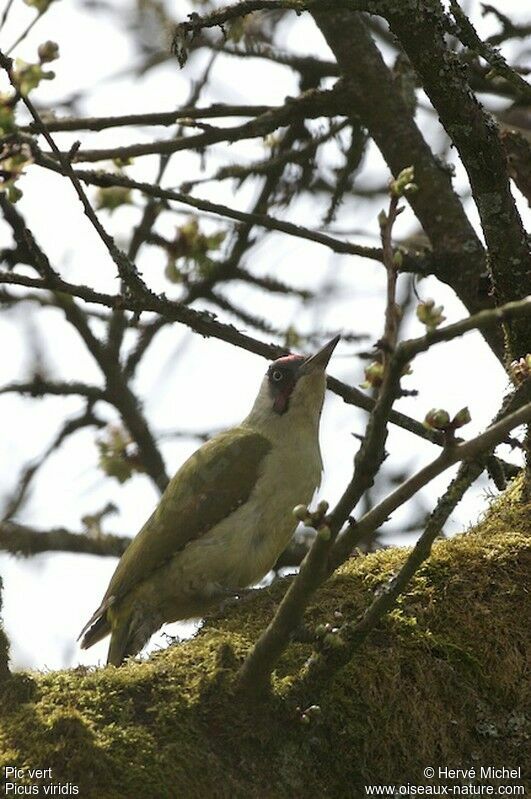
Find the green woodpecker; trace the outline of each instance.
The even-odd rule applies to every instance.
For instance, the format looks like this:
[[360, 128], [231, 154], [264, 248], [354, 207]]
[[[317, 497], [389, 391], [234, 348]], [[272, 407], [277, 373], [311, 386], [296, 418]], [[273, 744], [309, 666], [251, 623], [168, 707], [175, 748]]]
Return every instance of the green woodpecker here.
[[290, 354], [273, 362], [267, 371], [251, 411], [241, 424], [210, 439], [186, 461], [167, 486], [158, 506], [122, 556], [100, 605], [83, 629], [81, 647], [87, 648], [111, 633], [108, 662], [118, 667], [126, 657], [138, 654], [153, 633], [165, 623], [202, 616], [213, 604], [257, 582], [271, 569], [291, 538], [297, 524], [291, 511], [297, 504], [308, 504], [320, 482], [322, 467], [318, 436], [326, 383], [325, 369], [338, 341], [338, 335], [310, 358]]

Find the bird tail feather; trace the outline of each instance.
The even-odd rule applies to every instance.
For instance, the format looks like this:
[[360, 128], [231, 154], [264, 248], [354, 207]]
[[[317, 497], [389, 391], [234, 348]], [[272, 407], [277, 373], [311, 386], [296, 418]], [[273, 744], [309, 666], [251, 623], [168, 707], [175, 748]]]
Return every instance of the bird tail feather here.
[[144, 608], [138, 606], [131, 602], [118, 607], [109, 609], [108, 614], [111, 630], [111, 638], [107, 663], [117, 666], [121, 665], [126, 658], [133, 657], [139, 653], [147, 643], [154, 631], [161, 627], [162, 620], [150, 613]]
[[108, 620], [105, 613], [104, 615], [97, 619], [85, 633], [81, 641], [80, 645], [82, 649], [88, 649], [104, 638], [112, 631]]
[[136, 653], [129, 651], [131, 647], [130, 648], [129, 624], [121, 624], [112, 630], [107, 660], [107, 664], [113, 665], [117, 667], [121, 665], [126, 657]]
[[111, 637], [107, 659], [107, 663], [116, 666], [120, 666], [126, 658], [136, 655], [143, 645], [143, 641], [139, 646], [137, 639], [137, 629], [139, 618], [139, 614], [134, 605], [129, 603], [124, 603], [119, 606], [109, 609], [108, 613], [111, 629]]

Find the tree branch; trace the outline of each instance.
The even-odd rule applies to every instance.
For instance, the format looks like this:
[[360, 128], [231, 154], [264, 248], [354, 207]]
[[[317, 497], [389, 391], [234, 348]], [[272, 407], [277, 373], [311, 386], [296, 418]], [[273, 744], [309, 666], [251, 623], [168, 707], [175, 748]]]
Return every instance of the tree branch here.
[[3, 510], [1, 519], [5, 521], [10, 518], [20, 510], [26, 498], [30, 486], [37, 473], [52, 453], [58, 449], [67, 438], [79, 430], [92, 426], [100, 428], [105, 426], [105, 422], [97, 417], [90, 406], [94, 399], [90, 399], [85, 410], [78, 416], [65, 421], [57, 434], [49, 445], [39, 457], [24, 468], [18, 479], [17, 486], [8, 499]]
[[[262, 105], [232, 105], [220, 103], [215, 103], [203, 108], [187, 105], [168, 112], [136, 113], [117, 116], [87, 117], [67, 117], [63, 119], [52, 119], [46, 122], [46, 126], [49, 132], [74, 132], [80, 130], [100, 131], [114, 127], [145, 126], [170, 126], [179, 123], [181, 119], [225, 118], [243, 116], [254, 117], [276, 110], [274, 106]], [[19, 130], [24, 133], [40, 133], [40, 129], [36, 121], [24, 126], [20, 126]]]
[[34, 397], [43, 397], [47, 395], [60, 396], [70, 396], [75, 395], [85, 397], [93, 401], [102, 400], [107, 400], [105, 390], [98, 387], [80, 382], [72, 381], [71, 382], [53, 381], [36, 376], [30, 381], [10, 383], [0, 387], [0, 394], [17, 393], [21, 395], [28, 395]]
[[[105, 377], [106, 385], [105, 391], [107, 401], [113, 404], [121, 415], [128, 430], [137, 443], [143, 464], [147, 473], [161, 492], [169, 482], [164, 463], [148, 424], [139, 407], [138, 400], [130, 388], [117, 360], [112, 358], [104, 345], [92, 332], [85, 314], [73, 300], [73, 296], [79, 296], [83, 299], [90, 297], [98, 303], [97, 294], [86, 287], [80, 287], [88, 292], [84, 297], [67, 289], [68, 285], [51, 266], [46, 255], [39, 246], [17, 210], [7, 199], [4, 193], [0, 192], [0, 206], [13, 231], [17, 245], [27, 253], [28, 263], [32, 264], [41, 277], [40, 279], [18, 276], [13, 272], [5, 274], [0, 282], [15, 285], [31, 286], [53, 292], [58, 306], [62, 308], [67, 319], [77, 331]], [[109, 303], [99, 303], [111, 308], [123, 307], [123, 298], [119, 295]]]
[[172, 48], [178, 59], [181, 66], [187, 61], [188, 42], [196, 36], [203, 28], [222, 27], [227, 23], [256, 11], [289, 10], [294, 10], [298, 13], [323, 1], [321, 0], [239, 0], [241, 1], [215, 10], [201, 17], [195, 12], [189, 15], [187, 20], [177, 25], [173, 39]]
[[[439, 500], [424, 530], [400, 571], [386, 590], [379, 595], [368, 608], [360, 621], [346, 625], [345, 633], [349, 640], [354, 642], [357, 648], [378, 622], [394, 605], [422, 564], [430, 557], [432, 546], [436, 538], [440, 535], [447, 520], [470, 487], [486, 468], [489, 460], [488, 454], [480, 454], [474, 458], [462, 462], [456, 476]], [[508, 397], [492, 422], [493, 426], [508, 414], [518, 409], [519, 405], [531, 398], [531, 384], [523, 386]]]
[[[402, 9], [398, 13], [394, 3], [386, 0], [378, 5], [388, 20], [392, 30], [399, 39], [421, 79], [426, 92], [457, 149], [468, 175], [489, 252], [488, 265], [499, 305], [531, 294], [531, 255], [525, 231], [510, 189], [506, 159], [499, 138], [497, 129], [472, 93], [463, 73], [461, 63], [449, 49], [444, 37], [445, 12], [439, 2], [421, 2], [414, 12]], [[507, 341], [507, 361], [524, 356], [528, 352], [531, 339], [531, 323], [529, 319], [516, 320], [506, 329]]]
[[474, 27], [456, 0], [450, 0], [450, 6], [458, 28], [458, 37], [463, 44], [473, 50], [487, 62], [498, 73], [513, 85], [521, 99], [531, 101], [531, 86], [513, 69], [507, 63], [500, 51], [495, 49], [490, 42], [482, 42]]
[[[1, 623], [1, 616], [0, 619], [0, 685], [8, 679], [11, 675], [9, 667], [9, 642], [5, 632]], [[2, 579], [0, 576], [0, 612], [2, 608], [2, 590], [3, 588]]]
[[[350, 10], [318, 10], [311, 13], [336, 58], [344, 76], [353, 107], [379, 148], [392, 174], [396, 176], [407, 166], [413, 165], [418, 191], [408, 199], [415, 214], [430, 240], [434, 250], [429, 271], [453, 289], [471, 314], [494, 304], [487, 291], [478, 291], [486, 266], [484, 250], [453, 188], [450, 169], [437, 159], [416, 125], [413, 114], [398, 90], [392, 75], [372, 37], [362, 16]], [[493, 329], [485, 332], [488, 343], [499, 358], [503, 359], [503, 337], [499, 331]], [[384, 14], [384, 2], [367, 2], [364, 9]], [[426, 47], [426, 36], [422, 44], [428, 57], [432, 49]]]
[[99, 536], [92, 536], [86, 533], [73, 532], [60, 527], [45, 531], [10, 521], [2, 521], [0, 525], [0, 550], [16, 555], [27, 557], [46, 552], [65, 552], [118, 557], [122, 555], [131, 541], [129, 537], [110, 534], [103, 534]]
[[[271, 108], [243, 124], [231, 127], [218, 128], [210, 126], [207, 130], [189, 136], [173, 137], [169, 139], [94, 150], [78, 150], [72, 160], [78, 162], [92, 162], [118, 158], [125, 159], [154, 154], [170, 154], [189, 149], [200, 150], [210, 145], [222, 142], [231, 143], [253, 138], [262, 138], [295, 121], [324, 116], [328, 117], [348, 113], [348, 107], [340, 84], [333, 89], [324, 91], [310, 90], [295, 98], [291, 98], [282, 106]], [[68, 155], [63, 153], [63, 159]], [[59, 152], [54, 152], [57, 157]]]
[[[71, 182], [89, 220], [108, 251], [118, 270], [118, 274], [131, 289], [144, 293], [149, 291], [140, 277], [135, 267], [123, 252], [116, 245], [113, 239], [104, 229], [91, 205], [81, 184], [72, 167], [69, 157], [61, 153], [47, 129], [35, 107], [27, 95], [21, 94], [21, 99], [33, 118], [36, 125], [60, 163], [63, 173]], [[18, 92], [18, 88], [12, 72], [13, 61], [0, 50], [0, 65], [5, 71], [13, 88]]]

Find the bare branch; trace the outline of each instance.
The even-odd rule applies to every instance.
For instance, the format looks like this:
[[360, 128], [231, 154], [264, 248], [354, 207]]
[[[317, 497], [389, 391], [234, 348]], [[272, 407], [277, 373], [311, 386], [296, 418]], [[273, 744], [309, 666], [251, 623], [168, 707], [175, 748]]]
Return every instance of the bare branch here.
[[94, 555], [120, 557], [131, 541], [129, 537], [110, 534], [104, 534], [100, 536], [92, 536], [84, 533], [73, 532], [61, 527], [48, 530], [39, 530], [33, 527], [9, 521], [2, 521], [0, 525], [0, 550], [16, 555], [27, 557], [46, 552], [64, 552], [90, 554]]
[[[394, 176], [407, 166], [413, 165], [419, 191], [408, 200], [433, 247], [433, 262], [429, 271], [451, 287], [471, 314], [494, 304], [486, 289], [480, 292], [477, 286], [482, 286], [481, 277], [486, 273], [485, 252], [453, 187], [450, 168], [437, 159], [421, 133], [410, 108], [398, 90], [394, 79], [368, 29], [364, 17], [350, 10], [323, 7], [322, 11], [313, 10], [312, 15], [337, 59], [351, 97], [353, 107], [377, 145]], [[503, 337], [497, 329], [490, 329], [487, 340], [499, 359], [503, 359]], [[382, 1], [367, 4], [364, 10], [384, 14], [387, 5]], [[426, 47], [427, 35], [422, 40], [426, 56], [430, 58], [431, 48]]]
[[[255, 117], [275, 110], [273, 106], [263, 105], [233, 105], [217, 103], [202, 108], [187, 105], [168, 112], [136, 113], [118, 116], [96, 117], [67, 117], [63, 119], [47, 119], [46, 126], [49, 132], [71, 132], [82, 130], [99, 131], [115, 127], [144, 126], [169, 126], [177, 124], [184, 118], [193, 119], [211, 118], [246, 117]], [[24, 133], [40, 133], [40, 129], [35, 121], [26, 126], [20, 126], [19, 130]]]
[[[7, 274], [10, 278], [0, 280], [0, 282], [37, 287], [53, 292], [58, 306], [62, 308], [67, 319], [79, 333], [89, 352], [94, 358], [105, 378], [106, 384], [106, 399], [114, 405], [121, 415], [128, 430], [137, 443], [144, 467], [159, 490], [163, 491], [169, 480], [162, 457], [146, 420], [140, 409], [138, 400], [127, 383], [117, 360], [112, 358], [104, 345], [93, 333], [84, 312], [73, 299], [75, 292], [65, 291], [67, 285], [52, 267], [46, 255], [39, 246], [17, 210], [7, 199], [4, 192], [0, 192], [0, 205], [8, 222], [12, 228], [18, 246], [27, 253], [27, 262], [34, 266], [41, 278], [37, 280], [25, 276], [22, 280], [12, 272]], [[121, 294], [111, 304], [98, 302], [111, 308], [123, 308]], [[95, 299], [95, 294], [88, 289], [89, 295]]]
[[93, 401], [107, 399], [105, 390], [98, 387], [80, 382], [73, 381], [69, 382], [53, 381], [36, 376], [31, 381], [10, 383], [0, 387], [0, 395], [4, 394], [13, 393], [35, 397], [43, 397], [48, 395], [59, 396], [70, 396], [75, 395], [85, 397]]
[[318, 4], [321, 0], [262, 0], [241, 0], [241, 1], [214, 11], [202, 17], [195, 12], [189, 15], [188, 20], [179, 24], [176, 29], [173, 41], [173, 49], [182, 67], [187, 60], [187, 42], [203, 29], [213, 27], [221, 27], [228, 22], [242, 17], [256, 11], [269, 11], [282, 9], [293, 10], [299, 13], [312, 6]]
[[[163, 297], [152, 296], [140, 299], [102, 293], [85, 286], [58, 279], [55, 285], [56, 289], [74, 297], [111, 308], [120, 307], [136, 313], [151, 311], [159, 314], [168, 320], [182, 323], [204, 336], [212, 336], [246, 350], [270, 359], [278, 358], [287, 353], [287, 349], [274, 344], [268, 344], [238, 331], [235, 327], [220, 322], [211, 314], [194, 310]], [[483, 327], [495, 325], [501, 321], [529, 314], [530, 301], [524, 300], [466, 318], [462, 323], [457, 323], [454, 337], [473, 329], [479, 324]], [[341, 396], [347, 403], [356, 405], [366, 410], [371, 410], [374, 406], [374, 400], [353, 387], [342, 383], [334, 378], [328, 377], [328, 385], [330, 389]], [[46, 281], [19, 274], [0, 272], [0, 283], [24, 286], [46, 290], [50, 289]], [[434, 437], [426, 431], [422, 431], [422, 425], [401, 413], [393, 412], [390, 417], [390, 421], [427, 439], [437, 442], [440, 438]], [[421, 338], [422, 344], [418, 347], [431, 346], [427, 339], [434, 334]], [[436, 331], [439, 336], [444, 335], [445, 327]]]
[[[507, 303], [499, 307], [483, 311], [452, 324], [429, 331], [426, 335], [420, 338], [403, 341], [399, 346], [399, 356], [405, 361], [428, 349], [434, 344], [451, 340], [475, 329], [481, 329], [497, 322], [502, 323], [512, 318], [528, 318], [531, 310], [531, 295], [518, 301]], [[517, 314], [513, 317], [513, 312]]]
[[471, 48], [487, 62], [492, 68], [514, 86], [516, 90], [523, 100], [531, 101], [531, 86], [513, 69], [507, 63], [500, 51], [495, 49], [492, 44], [481, 40], [469, 19], [456, 0], [450, 0], [450, 6], [457, 24], [457, 33], [462, 43]]
[[299, 72], [303, 78], [316, 80], [327, 77], [339, 77], [341, 73], [337, 63], [320, 59], [314, 56], [301, 56], [282, 51], [278, 48], [261, 43], [255, 44], [251, 42], [245, 49], [229, 41], [224, 41], [213, 44], [209, 41], [206, 46], [224, 54], [242, 58], [259, 58], [289, 67]]
[[[96, 150], [78, 150], [73, 159], [77, 162], [91, 162], [117, 158], [126, 159], [152, 154], [170, 154], [184, 150], [201, 149], [213, 144], [223, 142], [230, 143], [253, 138], [262, 138], [287, 125], [296, 120], [343, 114], [347, 113], [348, 108], [340, 88], [325, 91], [310, 90], [296, 98], [289, 98], [285, 105], [273, 108], [238, 126], [219, 128], [211, 126], [207, 130], [189, 136], [173, 137], [168, 139]], [[64, 159], [68, 154], [62, 153]]]

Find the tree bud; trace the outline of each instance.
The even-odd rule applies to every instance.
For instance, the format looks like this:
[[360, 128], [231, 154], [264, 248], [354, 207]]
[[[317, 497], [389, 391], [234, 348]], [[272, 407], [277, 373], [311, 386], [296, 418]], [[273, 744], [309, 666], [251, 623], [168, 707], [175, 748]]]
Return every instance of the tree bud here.
[[446, 430], [450, 424], [450, 418], [448, 412], [443, 409], [432, 409], [425, 415], [424, 426], [429, 429], [440, 430]]
[[383, 364], [377, 361], [375, 361], [365, 368], [365, 381], [359, 385], [363, 388], [376, 388], [381, 386], [383, 380], [384, 368]]
[[422, 323], [430, 330], [434, 329], [442, 323], [447, 318], [442, 314], [443, 306], [436, 306], [434, 299], [429, 299], [417, 305], [416, 314], [418, 319]]
[[308, 507], [302, 504], [299, 504], [293, 508], [293, 514], [297, 520], [304, 523], [308, 521], [309, 517], [309, 512]]
[[418, 186], [414, 182], [414, 166], [410, 166], [403, 169], [399, 174], [396, 179], [391, 181], [390, 186], [390, 191], [393, 196], [400, 197], [418, 190]]
[[467, 424], [471, 421], [471, 416], [468, 407], [465, 407], [458, 411], [453, 418], [451, 423], [453, 428], [459, 428]]
[[531, 376], [531, 354], [528, 353], [523, 357], [517, 360], [512, 361], [510, 365], [510, 373], [515, 383], [521, 384]]
[[57, 43], [53, 41], [49, 40], [39, 45], [38, 50], [38, 55], [41, 63], [47, 63], [57, 59], [59, 56], [59, 47]]

